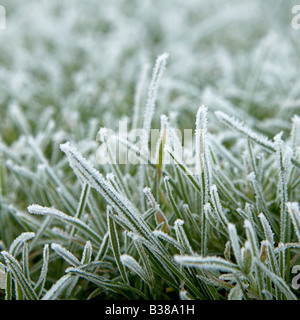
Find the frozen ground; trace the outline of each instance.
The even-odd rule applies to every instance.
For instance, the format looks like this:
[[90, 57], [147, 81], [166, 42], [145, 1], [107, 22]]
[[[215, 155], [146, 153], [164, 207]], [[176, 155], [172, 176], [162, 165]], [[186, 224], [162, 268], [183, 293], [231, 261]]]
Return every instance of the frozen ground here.
[[[300, 220], [299, 206], [300, 128], [300, 31], [292, 28], [292, 8], [296, 1], [222, 0], [201, 1], [149, 0], [78, 1], [74, 0], [28, 1], [10, 0], [1, 2], [6, 9], [6, 30], [0, 30], [0, 245], [2, 251], [1, 297], [12, 298], [8, 288], [16, 287], [17, 299], [87, 298], [93, 291], [93, 296], [104, 299], [108, 297], [133, 299], [139, 296], [152, 299], [185, 298], [216, 299], [220, 298], [291, 299], [299, 297], [299, 292], [292, 288], [292, 266], [299, 262]], [[117, 131], [119, 120], [127, 119], [130, 128], [159, 128], [162, 114], [162, 124], [184, 129], [201, 129], [195, 140], [196, 176], [187, 175], [182, 166], [164, 166], [161, 162], [153, 166], [102, 166], [95, 160], [99, 143], [96, 138], [100, 126]], [[158, 57], [167, 52], [166, 70], [160, 69], [161, 81], [153, 84], [152, 70]], [[37, 204], [29, 209], [30, 213], [43, 214], [46, 218], [28, 214], [27, 206]], [[180, 264], [200, 267], [195, 269], [182, 268]], [[161, 135], [161, 150], [167, 152]]]

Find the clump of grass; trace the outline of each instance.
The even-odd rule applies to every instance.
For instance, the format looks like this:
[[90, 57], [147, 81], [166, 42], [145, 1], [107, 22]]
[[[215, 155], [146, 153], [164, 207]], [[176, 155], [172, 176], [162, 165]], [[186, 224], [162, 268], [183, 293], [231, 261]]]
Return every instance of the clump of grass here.
[[[6, 121], [0, 129], [0, 237], [1, 243], [0, 286], [3, 299], [192, 299], [215, 300], [228, 299], [297, 300], [300, 292], [292, 288], [292, 267], [299, 263], [300, 233], [299, 189], [300, 185], [300, 124], [298, 96], [298, 74], [293, 64], [299, 57], [288, 49], [298, 47], [293, 30], [283, 36], [280, 31], [271, 34], [263, 15], [257, 16], [259, 1], [247, 2], [230, 1], [230, 9], [221, 1], [213, 1], [221, 9], [212, 15], [211, 1], [201, 5], [188, 0], [179, 11], [167, 0], [158, 8], [168, 16], [161, 15], [160, 25], [153, 23], [157, 9], [144, 2], [120, 1], [119, 6], [106, 3], [107, 15], [95, 16], [99, 3], [91, 0], [88, 7], [77, 0], [73, 15], [67, 15], [68, 2], [54, 1], [44, 7], [36, 1], [31, 1], [29, 7], [22, 6], [20, 13], [38, 7], [45, 27], [37, 29], [43, 40], [38, 43], [39, 35], [25, 31], [19, 36], [22, 41], [11, 58], [9, 48], [2, 48], [0, 77], [7, 77], [5, 86], [0, 88], [0, 114]], [[106, 129], [116, 130], [116, 122], [125, 116], [131, 129], [143, 128], [148, 134], [161, 123], [161, 128], [156, 144], [155, 162], [98, 165], [95, 154]], [[194, 136], [184, 144], [186, 157], [179, 159], [171, 146], [182, 146], [174, 131], [193, 128]], [[283, 29], [287, 28], [286, 17], [278, 14], [289, 7], [282, 1], [277, 7], [272, 7], [278, 18], [275, 22]], [[249, 19], [256, 17], [257, 24], [235, 21], [235, 28], [230, 24], [232, 11], [237, 18], [247, 8]], [[134, 141], [115, 137], [116, 141], [134, 151]], [[10, 20], [20, 26], [27, 21], [14, 11]], [[139, 25], [134, 36], [126, 27], [131, 18]], [[53, 26], [53, 18], [61, 27], [65, 35], [61, 38]], [[30, 55], [43, 57], [36, 66], [30, 62]], [[175, 32], [168, 22], [175, 17], [178, 22]], [[13, 28], [2, 37], [18, 37]], [[148, 38], [139, 50], [135, 43], [143, 38]], [[151, 77], [149, 64], [157, 54]], [[82, 10], [96, 19], [86, 19], [81, 14]], [[200, 9], [201, 18], [194, 19], [195, 9]], [[135, 72], [143, 60], [140, 77]], [[138, 19], [140, 12], [147, 13], [143, 21]], [[194, 169], [188, 164], [191, 158], [195, 158]], [[244, 34], [249, 34], [249, 43], [244, 42]], [[104, 41], [96, 41], [99, 31]], [[169, 48], [170, 54], [159, 54]], [[115, 51], [106, 50], [108, 43]], [[181, 56], [178, 48], [186, 48]], [[189, 37], [182, 37], [185, 31], [189, 32]], [[142, 159], [148, 158], [143, 154], [137, 154]], [[78, 43], [73, 39], [86, 39]]]

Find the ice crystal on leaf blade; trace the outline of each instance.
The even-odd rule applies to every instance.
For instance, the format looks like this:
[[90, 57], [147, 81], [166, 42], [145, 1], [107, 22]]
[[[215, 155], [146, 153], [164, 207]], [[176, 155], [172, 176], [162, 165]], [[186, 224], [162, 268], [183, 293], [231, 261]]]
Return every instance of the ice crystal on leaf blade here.
[[208, 257], [186, 256], [177, 256], [177, 254], [174, 258], [176, 262], [180, 264], [189, 266], [200, 267], [204, 269], [208, 269], [225, 271], [230, 272], [237, 272], [239, 268], [235, 265], [219, 257]]
[[[241, 122], [232, 117], [228, 116], [228, 115], [221, 111], [216, 111], [215, 113], [218, 119], [223, 122], [228, 126], [234, 129], [239, 132], [246, 137], [247, 137], [259, 145], [263, 147], [267, 150], [272, 152], [276, 152], [276, 147], [275, 143], [271, 141], [266, 137], [262, 135], [260, 135], [255, 132]], [[295, 157], [291, 157], [291, 162], [300, 169], [300, 162]]]
[[149, 135], [149, 133], [151, 128], [151, 124], [152, 120], [155, 110], [155, 104], [157, 97], [157, 92], [160, 84], [161, 78], [165, 69], [166, 63], [167, 60], [169, 55], [168, 53], [164, 53], [157, 58], [156, 63], [154, 68], [151, 82], [148, 93], [148, 97], [145, 109], [144, 122], [143, 127]]
[[299, 203], [293, 202], [294, 203], [289, 202], [288, 204], [287, 202], [287, 206], [289, 214], [294, 226], [296, 234], [297, 234], [298, 240], [300, 243], [300, 214]]
[[198, 110], [196, 117], [196, 130], [195, 134], [196, 138], [195, 137], [196, 149], [196, 171], [198, 175], [199, 180], [202, 181], [202, 174], [204, 178], [204, 184], [202, 188], [204, 192], [204, 203], [207, 203], [209, 191], [212, 185], [212, 171], [209, 152], [209, 148], [207, 126], [207, 109], [205, 106], [201, 106]]
[[148, 228], [142, 219], [140, 213], [134, 206], [131, 201], [121, 194], [114, 190], [101, 174], [94, 168], [92, 164], [85, 159], [83, 157], [70, 143], [66, 143], [61, 146], [61, 150], [65, 152], [72, 168], [76, 174], [82, 181], [98, 191], [112, 207], [117, 212], [132, 224], [144, 235], [149, 235], [149, 231]]
[[100, 236], [96, 233], [88, 226], [85, 223], [78, 219], [71, 216], [66, 215], [66, 214], [56, 209], [52, 208], [43, 207], [38, 205], [32, 205], [28, 207], [28, 209], [29, 213], [39, 215], [48, 215], [54, 217], [71, 225], [77, 228], [93, 239], [95, 241], [100, 244], [102, 240]]
[[31, 232], [24, 232], [14, 240], [9, 249], [9, 253], [15, 255], [20, 247], [21, 246], [27, 241], [35, 237], [35, 233]]

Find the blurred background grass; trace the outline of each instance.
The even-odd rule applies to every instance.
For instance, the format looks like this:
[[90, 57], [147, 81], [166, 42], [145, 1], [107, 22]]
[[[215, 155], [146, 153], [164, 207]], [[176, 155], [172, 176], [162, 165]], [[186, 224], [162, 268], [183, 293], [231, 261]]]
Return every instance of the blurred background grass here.
[[[296, 1], [261, 1], [233, 0], [224, 2], [219, 0], [207, 1], [123, 1], [73, 1], [25, 1], [11, 0], [2, 2], [7, 11], [7, 30], [0, 32], [0, 109], [2, 121], [1, 136], [8, 143], [15, 141], [19, 134], [9, 115], [11, 102], [17, 101], [30, 122], [30, 128], [34, 131], [43, 111], [48, 110], [53, 113], [56, 129], [67, 126], [72, 133], [77, 125], [82, 126], [92, 118], [108, 126], [114, 117], [131, 116], [135, 88], [144, 63], [152, 63], [159, 54], [169, 51], [170, 57], [158, 105], [160, 112], [185, 111], [185, 116], [180, 118], [182, 127], [190, 127], [188, 114], [194, 115], [198, 105], [204, 103], [218, 109], [218, 97], [225, 103], [234, 104], [251, 116], [259, 119], [272, 118], [286, 102], [297, 98], [299, 66], [299, 31], [291, 29], [291, 7]], [[261, 126], [261, 130], [271, 135], [279, 130], [273, 126]], [[285, 125], [280, 123], [280, 130]]]

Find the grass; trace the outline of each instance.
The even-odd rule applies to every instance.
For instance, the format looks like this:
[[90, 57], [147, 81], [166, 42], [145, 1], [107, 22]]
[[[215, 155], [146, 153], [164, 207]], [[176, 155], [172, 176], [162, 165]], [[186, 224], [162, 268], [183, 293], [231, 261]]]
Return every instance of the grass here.
[[[292, 287], [293, 267], [300, 263], [300, 164], [299, 53], [298, 31], [291, 28], [291, 3], [262, 1], [164, 1], [154, 6], [151, 1], [54, 1], [28, 1], [25, 5], [17, 0], [6, 2], [7, 30], [1, 31], [0, 66], [0, 246], [0, 299], [38, 300], [73, 299], [116, 299], [285, 300], [298, 300], [300, 291]], [[128, 130], [141, 129], [149, 135], [155, 128], [158, 134], [147, 143], [154, 145], [153, 159], [148, 157], [146, 148], [139, 150], [134, 139], [114, 136], [112, 141], [104, 142], [108, 129], [117, 132], [119, 121], [128, 125]], [[110, 156], [115, 142], [126, 146], [141, 163], [99, 163], [106, 156]], [[181, 132], [189, 128], [192, 135], [184, 140], [184, 157], [180, 159], [173, 146], [182, 147], [182, 142], [172, 129]]]

